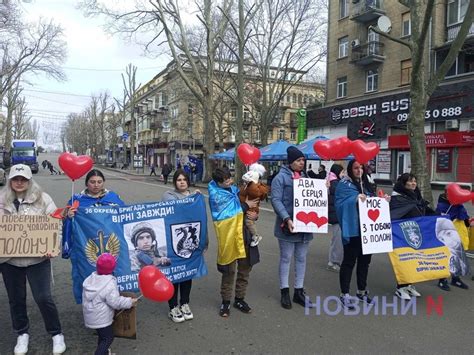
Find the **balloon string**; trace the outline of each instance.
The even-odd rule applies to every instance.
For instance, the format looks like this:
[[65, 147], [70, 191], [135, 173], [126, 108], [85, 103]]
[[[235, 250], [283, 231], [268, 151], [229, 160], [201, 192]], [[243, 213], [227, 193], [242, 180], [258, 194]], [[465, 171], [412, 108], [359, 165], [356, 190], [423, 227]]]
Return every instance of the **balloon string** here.
[[[127, 309], [123, 309], [115, 315], [114, 318], [115, 319], [122, 313]], [[144, 296], [143, 295], [142, 293], [140, 296], [136, 298], [137, 300], [137, 301]]]
[[71, 205], [72, 207], [72, 203], [74, 202], [74, 182], [76, 181], [72, 180], [72, 184], [71, 187], [72, 185], [71, 196]]

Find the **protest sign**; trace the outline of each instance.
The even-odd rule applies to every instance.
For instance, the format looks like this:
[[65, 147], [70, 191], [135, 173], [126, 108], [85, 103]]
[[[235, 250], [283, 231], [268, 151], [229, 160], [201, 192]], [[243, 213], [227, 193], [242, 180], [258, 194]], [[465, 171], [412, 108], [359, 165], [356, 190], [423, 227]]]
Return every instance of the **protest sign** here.
[[[133, 308], [116, 311], [115, 310], [115, 314], [112, 326], [113, 326], [113, 332], [115, 337], [118, 337], [132, 339], [137, 339], [137, 334], [136, 307], [131, 307]], [[136, 294], [129, 292], [124, 292], [120, 295], [126, 297], [131, 297], [136, 298]]]
[[391, 225], [389, 203], [384, 198], [372, 197], [373, 198], [368, 198], [363, 202], [358, 199], [360, 225], [362, 244], [362, 250], [364, 255], [378, 253], [384, 253], [391, 252], [393, 249]]
[[0, 215], [0, 257], [39, 257], [49, 253], [53, 256], [57, 256], [60, 251], [60, 238], [62, 226], [62, 221], [47, 215]]
[[293, 218], [294, 232], [315, 233], [327, 233], [328, 229], [328, 189], [326, 185], [326, 180], [305, 178], [298, 179], [295, 179], [293, 188], [294, 192], [293, 209]]

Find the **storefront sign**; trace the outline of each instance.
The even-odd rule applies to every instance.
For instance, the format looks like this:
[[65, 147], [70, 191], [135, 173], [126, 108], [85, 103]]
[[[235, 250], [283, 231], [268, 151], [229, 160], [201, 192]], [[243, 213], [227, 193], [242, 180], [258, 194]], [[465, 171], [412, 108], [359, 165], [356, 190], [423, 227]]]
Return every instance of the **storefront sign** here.
[[391, 172], [391, 152], [388, 150], [382, 150], [378, 153], [377, 158], [377, 167], [376, 169], [377, 173], [386, 173], [390, 174]]
[[[430, 133], [425, 135], [425, 143], [428, 148], [437, 147], [470, 146], [474, 144], [474, 132], [442, 132], [440, 133]], [[409, 142], [408, 135], [397, 135], [395, 136], [388, 136], [388, 147], [391, 149], [409, 149]]]
[[437, 172], [450, 172], [451, 170], [451, 149], [437, 149], [437, 153], [436, 168]]

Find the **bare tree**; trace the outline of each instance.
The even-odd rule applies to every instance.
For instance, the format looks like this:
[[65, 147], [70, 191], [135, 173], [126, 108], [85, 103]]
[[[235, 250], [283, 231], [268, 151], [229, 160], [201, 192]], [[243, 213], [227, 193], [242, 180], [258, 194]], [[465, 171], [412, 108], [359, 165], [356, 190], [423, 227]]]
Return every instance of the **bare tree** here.
[[434, 10], [437, 5], [435, 0], [421, 0], [415, 1], [399, 0], [399, 3], [410, 9], [411, 23], [411, 35], [409, 39], [400, 39], [383, 32], [375, 27], [371, 27], [374, 31], [387, 38], [408, 47], [411, 53], [412, 67], [412, 73], [410, 87], [410, 97], [411, 101], [407, 129], [409, 138], [412, 167], [412, 171], [418, 178], [419, 186], [424, 198], [432, 203], [433, 199], [430, 181], [429, 170], [427, 164], [424, 126], [425, 122], [425, 112], [430, 98], [453, 64], [466, 38], [473, 23], [474, 15], [474, 2], [470, 1], [463, 21], [456, 38], [452, 42], [447, 56], [437, 69], [426, 68], [424, 59], [430, 34], [430, 28], [433, 17]]
[[136, 94], [140, 86], [136, 82], [136, 75], [137, 67], [130, 63], [126, 68], [125, 76], [123, 73], [121, 74], [122, 78], [123, 86], [124, 99], [121, 110], [125, 115], [126, 118], [129, 113], [131, 119], [130, 130], [130, 157], [133, 161], [133, 150], [136, 143], [136, 154], [138, 154], [138, 142], [136, 142], [136, 134], [137, 124], [135, 116]]

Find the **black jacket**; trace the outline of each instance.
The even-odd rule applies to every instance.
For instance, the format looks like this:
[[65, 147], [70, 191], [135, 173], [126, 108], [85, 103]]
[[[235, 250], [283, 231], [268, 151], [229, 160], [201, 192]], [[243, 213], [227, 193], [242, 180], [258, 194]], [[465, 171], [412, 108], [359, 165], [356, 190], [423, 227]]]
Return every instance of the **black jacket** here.
[[336, 188], [340, 180], [339, 179], [335, 179], [330, 182], [329, 192], [328, 197], [328, 215], [329, 223], [332, 224], [338, 224], [339, 222], [337, 218], [336, 210], [334, 205], [335, 195]]
[[434, 215], [438, 215], [435, 211], [429, 207], [429, 203], [422, 198], [420, 190], [417, 188], [413, 191], [406, 189], [403, 184], [397, 182], [394, 187], [390, 202], [390, 214], [392, 220]]

